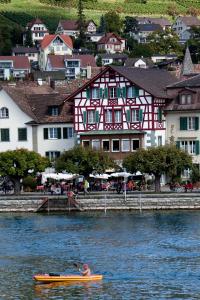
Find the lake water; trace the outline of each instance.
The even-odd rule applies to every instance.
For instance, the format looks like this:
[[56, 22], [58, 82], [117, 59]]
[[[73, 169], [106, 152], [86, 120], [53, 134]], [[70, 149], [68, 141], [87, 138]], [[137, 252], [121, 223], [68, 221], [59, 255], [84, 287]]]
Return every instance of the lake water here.
[[[0, 214], [0, 299], [27, 299], [54, 299], [58, 300], [63, 299], [107, 299], [200, 299], [200, 211], [171, 211], [169, 212], [113, 212], [86, 213], [54, 214], [47, 215], [41, 214]], [[67, 274], [72, 273], [76, 275], [77, 271], [73, 264], [79, 262], [88, 263], [94, 273], [104, 274], [103, 282], [93, 283], [68, 285], [64, 284], [36, 284], [31, 277], [36, 273], [46, 273], [53, 272]]]

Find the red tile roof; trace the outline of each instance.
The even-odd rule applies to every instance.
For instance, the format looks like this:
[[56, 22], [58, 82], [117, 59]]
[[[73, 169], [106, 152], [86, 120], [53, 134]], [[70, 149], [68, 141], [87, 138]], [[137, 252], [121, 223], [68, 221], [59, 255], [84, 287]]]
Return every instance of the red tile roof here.
[[65, 68], [64, 60], [67, 59], [80, 59], [80, 63], [82, 68], [86, 68], [88, 65], [92, 67], [96, 67], [96, 63], [95, 59], [93, 55], [58, 55], [48, 55], [48, 57], [52, 67], [55, 68]]
[[[122, 40], [119, 36], [114, 33], [106, 33], [98, 42], [98, 44], [108, 44], [106, 43], [113, 44], [122, 44]], [[117, 39], [117, 42], [110, 42], [109, 39], [113, 37]]]
[[59, 22], [64, 30], [78, 30], [78, 27], [77, 20], [62, 20]]
[[0, 56], [0, 61], [13, 61], [13, 65], [14, 69], [30, 69], [30, 63], [27, 56]]
[[41, 48], [44, 49], [49, 46], [50, 42], [51, 43], [58, 35], [68, 47], [73, 48], [73, 44], [72, 39], [67, 35], [66, 35], [60, 34], [62, 35], [56, 34], [49, 34], [51, 35], [46, 35], [41, 42]]

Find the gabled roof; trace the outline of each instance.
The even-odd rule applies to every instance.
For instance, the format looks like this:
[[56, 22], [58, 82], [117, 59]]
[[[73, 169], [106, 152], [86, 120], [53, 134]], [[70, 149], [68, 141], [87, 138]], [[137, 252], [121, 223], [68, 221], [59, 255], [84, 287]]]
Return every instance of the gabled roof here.
[[27, 22], [27, 27], [31, 28], [34, 24], [44, 24], [44, 22], [39, 18], [35, 18], [37, 19], [34, 19], [28, 23]]
[[200, 74], [198, 75], [196, 75], [188, 79], [179, 81], [176, 83], [168, 85], [167, 88], [196, 88], [200, 87]]
[[109, 66], [104, 68], [101, 72], [94, 77], [88, 82], [79, 89], [77, 90], [66, 98], [65, 101], [70, 100], [72, 100], [76, 95], [89, 86], [109, 70], [113, 70], [120, 74], [129, 80], [134, 84], [139, 87], [143, 89], [152, 95], [159, 98], [171, 98], [167, 95], [166, 90], [166, 85], [172, 84], [172, 83], [176, 82], [177, 79], [168, 72], [164, 70], [154, 69], [131, 68], [125, 67]]
[[86, 68], [88, 65], [92, 67], [96, 67], [96, 63], [95, 59], [93, 55], [48, 55], [48, 59], [50, 62], [52, 67], [55, 68], [65, 68], [65, 60], [69, 59], [78, 59], [80, 60], [80, 64], [82, 68]]
[[[32, 85], [18, 84], [15, 86], [11, 86], [3, 84], [2, 89], [8, 94], [21, 110], [25, 113], [31, 118], [33, 119], [34, 123], [38, 124], [53, 123], [73, 123], [73, 112], [71, 104], [66, 103], [63, 108], [63, 101], [64, 97], [59, 94], [52, 89], [48, 86], [38, 86], [32, 83], [30, 84]], [[51, 106], [55, 106], [55, 105], [60, 107], [61, 113], [57, 116], [50, 116], [48, 113], [48, 107]]]
[[17, 53], [15, 54], [19, 54], [34, 53], [39, 53], [39, 50], [35, 47], [31, 47], [17, 46], [18, 47], [14, 47], [12, 50], [12, 52]]
[[157, 24], [139, 24], [138, 26], [139, 30], [137, 31], [142, 32], [140, 31], [147, 32], [162, 31], [162, 29], [161, 25]]
[[78, 29], [78, 25], [77, 20], [60, 20], [59, 24], [62, 26], [63, 30], [73, 30], [77, 31]]
[[[122, 44], [122, 40], [117, 34], [113, 33], [107, 33], [96, 43], [101, 44], [105, 44], [109, 43], [116, 44]], [[109, 39], [113, 37], [115, 37], [117, 40], [117, 42], [110, 42]]]
[[22, 70], [23, 69], [30, 69], [30, 63], [27, 56], [0, 56], [0, 61], [13, 61], [13, 65], [14, 69], [18, 69]]
[[183, 16], [181, 17], [182, 16], [178, 17], [182, 22], [188, 26], [200, 26], [200, 21], [197, 17], [193, 16]]
[[162, 18], [163, 17], [159, 18], [149, 18], [147, 19], [151, 22], [149, 23], [158, 24], [163, 27], [165, 26], [169, 26], [171, 25], [170, 21], [166, 18]]
[[67, 35], [59, 34], [61, 35], [57, 34], [52, 34], [50, 35], [46, 35], [41, 42], [41, 48], [44, 49], [49, 46], [52, 41], [56, 38], [59, 37], [65, 44], [66, 45], [70, 48], [72, 49], [73, 47], [72, 38]]
[[145, 63], [146, 63], [147, 66], [152, 67], [154, 66], [154, 64], [152, 60], [149, 58], [139, 57], [137, 58], [128, 58], [125, 62], [125, 66], [128, 67], [134, 67], [134, 66], [137, 61], [141, 60]]
[[98, 25], [91, 19], [87, 21], [86, 22], [86, 26], [88, 26], [91, 21], [96, 27]]

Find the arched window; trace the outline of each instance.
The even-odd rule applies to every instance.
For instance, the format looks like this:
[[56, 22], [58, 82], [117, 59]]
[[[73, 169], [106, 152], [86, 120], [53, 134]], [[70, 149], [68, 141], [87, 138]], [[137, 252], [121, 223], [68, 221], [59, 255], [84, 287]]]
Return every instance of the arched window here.
[[0, 118], [9, 118], [9, 112], [8, 108], [4, 107], [3, 106], [0, 110]]

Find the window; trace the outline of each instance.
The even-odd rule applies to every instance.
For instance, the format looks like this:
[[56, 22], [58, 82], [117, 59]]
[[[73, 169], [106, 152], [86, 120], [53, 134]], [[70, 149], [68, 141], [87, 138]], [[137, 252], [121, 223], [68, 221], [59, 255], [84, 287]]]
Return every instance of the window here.
[[94, 124], [95, 122], [95, 110], [88, 110], [88, 116], [87, 114], [88, 117], [88, 121], [87, 119], [88, 123], [89, 124]]
[[115, 152], [119, 152], [120, 150], [120, 141], [118, 140], [112, 140], [112, 151]]
[[102, 143], [102, 147], [103, 151], [106, 151], [104, 152], [109, 151], [110, 151], [110, 141], [108, 140], [103, 140]]
[[121, 144], [122, 152], [129, 152], [130, 150], [130, 140], [126, 139], [125, 141], [125, 139], [121, 141]]
[[27, 128], [18, 128], [18, 141], [27, 141]]
[[162, 146], [162, 136], [158, 136], [158, 146]]
[[49, 158], [50, 161], [53, 161], [59, 157], [60, 157], [60, 152], [58, 151], [47, 151], [46, 153], [45, 151], [45, 155], [48, 159]]
[[61, 139], [61, 128], [44, 128], [44, 139]]
[[0, 132], [1, 134], [1, 142], [6, 142], [10, 141], [10, 137], [9, 130], [8, 128], [1, 128]]
[[196, 154], [196, 141], [180, 141], [180, 148], [189, 153], [190, 154]]
[[92, 140], [92, 148], [96, 150], [99, 150], [100, 148], [100, 140]]
[[122, 111], [120, 110], [115, 110], [114, 113], [114, 119], [115, 123], [121, 123], [122, 121]]
[[182, 105], [187, 104], [191, 104], [192, 100], [192, 95], [190, 94], [184, 94], [180, 95], [180, 104], [184, 104]]
[[68, 139], [73, 138], [74, 134], [74, 129], [70, 127], [68, 128], [69, 127], [64, 127], [63, 130], [63, 139]]
[[88, 140], [84, 140], [82, 141], [82, 145], [85, 149], [86, 148], [90, 146], [90, 141]]
[[139, 109], [135, 109], [131, 110], [131, 118], [132, 122], [139, 122]]
[[4, 107], [3, 106], [0, 110], [0, 118], [8, 118], [9, 116], [9, 112], [8, 108]]
[[116, 92], [116, 88], [115, 87], [111, 87], [110, 89], [109, 87], [109, 97], [112, 98], [116, 98], [117, 97]]
[[48, 111], [49, 115], [54, 116], [58, 116], [59, 114], [59, 107], [57, 106], [50, 106], [49, 108], [48, 106]]
[[195, 130], [195, 117], [188, 117], [188, 130]]
[[100, 93], [98, 92], [100, 92], [99, 88], [93, 88], [92, 91], [92, 99], [99, 99], [100, 97]]
[[112, 110], [106, 110], [105, 115], [105, 122], [108, 123], [112, 123]]
[[139, 95], [139, 89], [133, 86], [131, 86], [127, 88], [127, 97], [129, 98], [138, 97]]
[[136, 139], [132, 140], [132, 151], [137, 151], [135, 150], [139, 149], [140, 143], [139, 139]]

